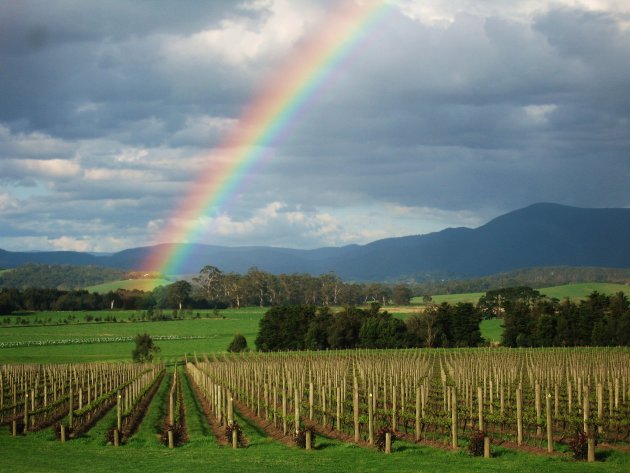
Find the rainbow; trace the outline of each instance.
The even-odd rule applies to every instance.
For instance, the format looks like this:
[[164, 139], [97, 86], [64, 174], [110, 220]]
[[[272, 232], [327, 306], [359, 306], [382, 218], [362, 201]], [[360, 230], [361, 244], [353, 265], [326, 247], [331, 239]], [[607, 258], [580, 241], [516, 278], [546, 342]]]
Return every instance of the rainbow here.
[[[298, 117], [315, 98], [326, 82], [343, 63], [389, 7], [389, 2], [385, 0], [342, 0], [338, 8], [330, 13], [315, 32], [276, 73], [247, 108], [234, 127], [208, 156], [208, 165], [200, 174], [155, 241], [184, 243], [198, 241], [207, 227], [203, 222], [213, 209], [220, 209], [236, 193], [239, 186], [271, 152]], [[178, 274], [183, 263], [187, 258], [189, 245], [179, 244], [163, 244], [155, 246], [144, 263], [144, 269], [165, 274]]]

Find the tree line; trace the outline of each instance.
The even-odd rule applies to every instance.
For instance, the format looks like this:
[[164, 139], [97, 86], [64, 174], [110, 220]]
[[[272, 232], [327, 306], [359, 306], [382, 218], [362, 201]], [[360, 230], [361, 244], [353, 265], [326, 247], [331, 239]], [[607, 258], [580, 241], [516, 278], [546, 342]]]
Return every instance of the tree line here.
[[410, 285], [413, 292], [418, 295], [454, 294], [491, 291], [511, 287], [526, 286], [537, 288], [577, 283], [604, 282], [626, 284], [630, 283], [630, 269], [626, 268], [571, 267], [564, 266], [546, 267], [527, 268], [486, 276], [474, 278], [461, 278], [451, 274], [440, 275], [436, 274], [427, 275], [423, 280], [415, 278], [417, 282]]
[[54, 265], [27, 264], [9, 270], [3, 271], [0, 275], [0, 288], [14, 288], [18, 289], [37, 288], [47, 288], [69, 290], [95, 285], [110, 281], [126, 278], [126, 272], [120, 269], [92, 266]]
[[540, 295], [527, 298], [504, 298], [500, 311], [504, 321], [502, 344], [509, 347], [583, 346], [630, 346], [630, 304], [626, 295], [622, 291], [610, 296], [594, 291], [584, 300], [577, 302], [568, 299], [561, 301], [546, 298]]
[[453, 306], [446, 303], [412, 315], [404, 322], [381, 308], [378, 303], [372, 303], [368, 309], [348, 306], [337, 312], [333, 312], [329, 307], [301, 306], [278, 306], [270, 308], [260, 321], [259, 332], [255, 342], [258, 351], [343, 349], [360, 348], [461, 347], [474, 347], [483, 343], [479, 327], [482, 318], [481, 313], [472, 303], [460, 303]]
[[9, 288], [0, 289], [0, 314], [10, 314], [14, 311], [45, 311], [102, 310], [107, 309], [132, 310], [171, 309], [175, 310], [239, 308], [245, 306], [267, 307], [280, 305], [349, 306], [378, 302], [384, 306], [390, 304], [409, 305], [413, 294], [408, 286], [401, 284], [391, 285], [376, 283], [363, 284], [355, 283], [346, 283], [333, 273], [314, 276], [306, 274], [274, 275], [253, 267], [245, 274], [225, 273], [213, 266], [205, 266], [198, 275], [189, 280], [180, 280], [165, 286], [160, 286], [150, 291], [120, 289], [103, 294], [79, 290], [68, 290], [28, 287], [23, 289]]

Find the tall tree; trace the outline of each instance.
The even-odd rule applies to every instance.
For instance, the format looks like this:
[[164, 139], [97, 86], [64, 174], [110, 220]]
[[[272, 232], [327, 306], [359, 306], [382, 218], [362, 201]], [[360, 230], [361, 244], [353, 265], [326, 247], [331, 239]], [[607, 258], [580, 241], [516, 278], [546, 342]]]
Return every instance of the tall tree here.
[[184, 280], [180, 280], [168, 286], [167, 287], [167, 298], [171, 307], [177, 307], [181, 312], [183, 306], [190, 297], [192, 290], [192, 286], [189, 282]]
[[193, 282], [202, 290], [207, 300], [212, 301], [217, 299], [221, 296], [222, 290], [222, 284], [223, 274], [221, 270], [214, 266], [210, 265], [206, 265], [200, 270], [199, 275], [193, 278]]

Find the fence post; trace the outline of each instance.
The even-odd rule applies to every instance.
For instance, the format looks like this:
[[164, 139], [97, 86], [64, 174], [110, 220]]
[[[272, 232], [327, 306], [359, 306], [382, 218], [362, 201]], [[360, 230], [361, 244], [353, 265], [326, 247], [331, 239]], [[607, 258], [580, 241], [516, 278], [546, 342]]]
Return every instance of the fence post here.
[[458, 444], [458, 433], [457, 424], [458, 420], [457, 411], [457, 400], [456, 389], [452, 389], [452, 401], [451, 406], [452, 410], [451, 414], [452, 434], [452, 448], [457, 450]]
[[551, 400], [551, 394], [547, 391], [546, 398], [546, 419], [547, 427], [546, 425], [547, 435], [547, 449], [548, 453], [553, 453], [553, 444], [552, 423]]
[[523, 427], [522, 404], [522, 396], [521, 387], [519, 386], [516, 391], [517, 417], [517, 445], [520, 446], [522, 445], [523, 437]]
[[373, 413], [373, 406], [372, 402], [373, 398], [373, 394], [369, 392], [368, 399], [368, 440], [370, 445], [374, 445], [374, 434]]
[[358, 383], [355, 375], [353, 385], [353, 403], [354, 437], [354, 441], [358, 443], [360, 439], [359, 424], [359, 400]]
[[415, 438], [416, 442], [418, 442], [420, 438], [420, 405], [421, 401], [420, 397], [421, 395], [420, 388], [416, 387], [416, 394], [415, 417]]

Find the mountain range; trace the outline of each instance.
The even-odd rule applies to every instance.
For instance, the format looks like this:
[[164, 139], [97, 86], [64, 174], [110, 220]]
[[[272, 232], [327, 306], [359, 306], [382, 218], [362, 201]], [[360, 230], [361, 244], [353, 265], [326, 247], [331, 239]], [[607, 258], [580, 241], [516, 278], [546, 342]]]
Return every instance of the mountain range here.
[[[477, 228], [450, 228], [430, 234], [383, 239], [364, 245], [353, 245], [305, 250], [271, 247], [227, 247], [199, 244], [192, 244], [188, 251], [189, 256], [182, 268], [182, 273], [190, 274], [197, 273], [204, 265], [213, 265], [225, 272], [244, 273], [253, 266], [271, 273], [300, 273], [321, 274], [332, 271], [346, 281], [389, 281], [406, 279], [465, 278], [482, 276], [524, 268], [551, 266], [579, 266], [621, 268], [630, 268], [630, 208], [580, 208], [548, 203], [540, 203], [502, 215]], [[11, 268], [27, 263], [46, 264], [93, 265], [131, 270], [140, 268], [149, 252], [155, 251], [157, 247], [140, 247], [106, 255], [67, 251], [15, 252], [0, 250], [0, 268]]]

